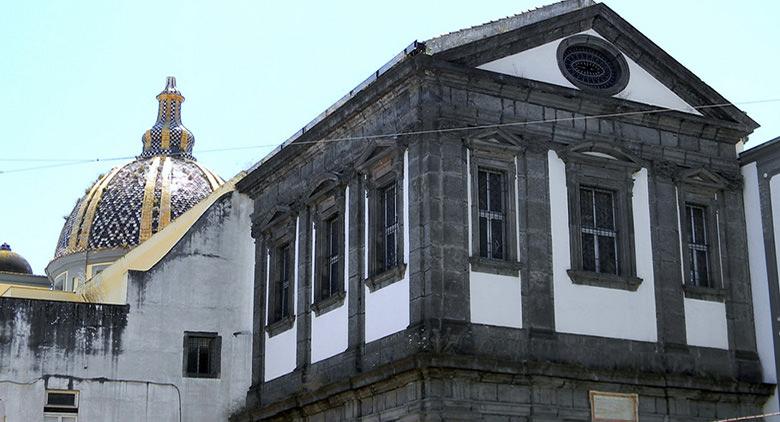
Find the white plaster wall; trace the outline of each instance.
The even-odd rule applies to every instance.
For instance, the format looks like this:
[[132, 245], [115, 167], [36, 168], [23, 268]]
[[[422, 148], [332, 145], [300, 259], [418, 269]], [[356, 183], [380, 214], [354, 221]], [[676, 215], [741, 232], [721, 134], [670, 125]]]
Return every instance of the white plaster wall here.
[[[410, 279], [409, 206], [409, 180], [408, 149], [404, 151], [403, 172], [403, 258], [407, 266], [403, 278], [399, 281], [372, 292], [365, 286], [365, 341], [370, 342], [405, 329], [409, 325], [410, 317]], [[367, 245], [368, 231], [367, 213], [365, 213], [364, 235], [365, 245]], [[368, 263], [367, 248], [364, 248], [366, 268], [364, 266], [364, 274], [368, 274], [367, 261]], [[368, 206], [367, 197], [365, 200], [366, 210]]]
[[[254, 242], [249, 233], [252, 200], [233, 192], [227, 201], [218, 200], [181, 240], [172, 251], [148, 272], [131, 274], [127, 295], [129, 310], [126, 327], [121, 333], [121, 351], [117, 356], [111, 353], [112, 335], [119, 337], [119, 332], [110, 333], [85, 327], [76, 332], [57, 334], [74, 337], [76, 347], [70, 350], [60, 345], [42, 348], [31, 343], [31, 317], [17, 314], [11, 334], [8, 325], [0, 326], [4, 335], [10, 333], [13, 342], [0, 350], [0, 400], [5, 401], [8, 421], [41, 421], [44, 401], [44, 378], [48, 379], [49, 388], [75, 389], [80, 391], [79, 420], [108, 422], [127, 421], [204, 421], [226, 420], [230, 413], [243, 405], [251, 379], [251, 345], [253, 305]], [[218, 379], [183, 378], [183, 336], [185, 331], [217, 332], [222, 338], [221, 373]], [[87, 337], [95, 338], [91, 353], [81, 347]], [[112, 307], [90, 305], [98, 315]]]
[[687, 344], [694, 346], [706, 347], [722, 349], [728, 349], [728, 337], [725, 304], [721, 302], [684, 298], [684, 307]]
[[[314, 311], [312, 315], [311, 348], [311, 362], [315, 363], [336, 355], [346, 350], [348, 346], [348, 307], [350, 290], [349, 281], [349, 224], [350, 220], [349, 211], [349, 206], [345, 206], [345, 210], [343, 218], [344, 235], [344, 271], [343, 275], [346, 295], [343, 303], [337, 308], [319, 316]], [[311, 285], [315, 286], [315, 263], [313, 259], [311, 271], [312, 276]], [[345, 204], [350, 204], [349, 187], [345, 187]], [[312, 227], [312, 251], [315, 247], [316, 230]], [[312, 288], [311, 302], [314, 302], [314, 292]]]
[[762, 367], [763, 382], [776, 383], [777, 379], [774, 352], [773, 336], [771, 324], [772, 316], [769, 300], [769, 289], [766, 262], [766, 252], [764, 247], [763, 226], [760, 203], [757, 168], [756, 163], [751, 163], [741, 169], [744, 183], [743, 188], [744, 209], [746, 220], [748, 256], [757, 346], [757, 350]]
[[651, 242], [647, 172], [645, 168], [635, 174], [632, 203], [633, 211], [637, 276], [644, 280], [635, 292], [574, 284], [568, 277], [567, 270], [571, 267], [568, 206], [565, 165], [554, 151], [548, 151], [551, 222], [555, 320], [556, 330], [560, 332], [653, 342], [657, 341], [657, 337], [652, 247]]
[[[296, 366], [297, 348], [297, 316], [291, 328], [272, 337], [265, 331], [264, 376], [264, 380], [268, 381], [294, 371]], [[297, 292], [299, 259], [300, 217], [296, 217], [296, 222], [294, 247], [294, 266], [292, 288], [291, 294], [293, 298], [293, 315], [297, 315]], [[266, 261], [267, 265], [266, 270], [266, 292], [270, 292], [270, 257]], [[269, 298], [267, 296], [266, 301], [266, 309], [269, 309], [268, 302]], [[266, 316], [266, 323], [268, 320], [268, 316]]]
[[518, 328], [522, 328], [521, 285], [519, 277], [482, 273], [470, 271], [469, 277], [470, 289], [471, 322], [490, 325]]
[[[478, 66], [478, 68], [519, 77], [546, 82], [574, 89], [578, 89], [564, 77], [557, 64], [557, 49], [563, 38]], [[614, 95], [614, 97], [701, 115], [698, 111], [647, 72], [627, 55], [623, 53], [629, 69], [630, 77], [625, 89]], [[594, 36], [604, 39], [595, 30], [591, 29], [580, 33]]]
[[[489, 325], [522, 328], [522, 305], [520, 272], [516, 277], [478, 272], [473, 271], [469, 264], [470, 318], [471, 322]], [[472, 243], [472, 235], [473, 225], [471, 213], [471, 171], [470, 160], [471, 151], [467, 149], [467, 215], [469, 239], [468, 247], [469, 256], [473, 256]], [[515, 209], [519, 209], [517, 179], [515, 174], [513, 185], [515, 193]], [[519, 232], [519, 225], [517, 220], [515, 226]], [[515, 234], [519, 243], [519, 233]], [[515, 158], [515, 173], [517, 163]], [[515, 213], [518, 219], [519, 213]], [[516, 245], [517, 251], [520, 245]]]

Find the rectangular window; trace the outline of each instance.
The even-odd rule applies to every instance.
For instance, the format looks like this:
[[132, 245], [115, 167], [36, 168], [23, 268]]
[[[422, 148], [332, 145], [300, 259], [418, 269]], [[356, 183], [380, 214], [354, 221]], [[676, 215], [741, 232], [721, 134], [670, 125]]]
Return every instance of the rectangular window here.
[[338, 217], [334, 216], [325, 221], [324, 225], [325, 232], [322, 241], [324, 249], [322, 258], [322, 278], [320, 288], [320, 295], [319, 299], [325, 299], [336, 293], [340, 290], [340, 275], [339, 267], [340, 247], [339, 240], [340, 226]]
[[583, 270], [600, 273], [618, 274], [618, 252], [614, 192], [592, 187], [580, 187], [580, 224], [582, 251], [582, 264]]
[[378, 190], [379, 197], [378, 208], [380, 218], [376, 242], [376, 273], [380, 273], [396, 266], [397, 262], [398, 240], [398, 234], [399, 228], [397, 210], [397, 192], [395, 182]]
[[291, 275], [291, 260], [290, 253], [291, 249], [288, 243], [277, 248], [277, 255], [276, 272], [277, 276], [276, 285], [275, 310], [274, 321], [278, 321], [291, 315], [291, 287], [290, 283]]
[[187, 377], [212, 378], [218, 378], [220, 370], [221, 337], [214, 333], [197, 333], [185, 332], [184, 341], [184, 375]]
[[44, 407], [44, 422], [77, 422], [79, 392], [75, 391], [56, 390], [46, 390], [46, 401]]
[[701, 206], [686, 203], [685, 207], [686, 231], [689, 253], [689, 276], [688, 281], [691, 285], [705, 287], [711, 287], [709, 272], [709, 264], [708, 255], [709, 253], [707, 236], [706, 209]]
[[481, 169], [478, 172], [478, 207], [479, 227], [479, 249], [480, 257], [492, 259], [505, 259], [505, 253], [505, 190], [504, 175], [498, 172]]

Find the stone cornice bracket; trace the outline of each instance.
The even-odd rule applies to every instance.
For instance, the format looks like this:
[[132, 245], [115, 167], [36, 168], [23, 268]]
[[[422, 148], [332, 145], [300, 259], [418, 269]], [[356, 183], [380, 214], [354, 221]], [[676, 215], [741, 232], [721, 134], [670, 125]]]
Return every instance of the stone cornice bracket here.
[[679, 168], [677, 164], [671, 161], [667, 160], [654, 160], [652, 163], [652, 174], [658, 177], [662, 177], [670, 179], [674, 181], [678, 179]]

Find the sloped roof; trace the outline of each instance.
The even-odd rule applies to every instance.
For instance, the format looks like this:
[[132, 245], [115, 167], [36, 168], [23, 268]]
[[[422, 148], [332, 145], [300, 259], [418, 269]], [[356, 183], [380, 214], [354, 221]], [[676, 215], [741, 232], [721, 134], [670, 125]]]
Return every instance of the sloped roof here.
[[[458, 49], [495, 37], [532, 26], [564, 15], [580, 13], [592, 17], [597, 14], [612, 25], [619, 31], [626, 34], [618, 44], [629, 43], [640, 45], [643, 51], [642, 61], [661, 63], [663, 68], [677, 75], [675, 82], [692, 87], [700, 101], [694, 101], [690, 98], [682, 98], [694, 105], [731, 104], [727, 100], [631, 25], [608, 7], [593, 0], [565, 0], [511, 16], [438, 36], [423, 42], [414, 41], [352, 90], [290, 137], [247, 170], [247, 176], [238, 187], [242, 191], [254, 183], [256, 170], [341, 108], [358, 94], [374, 84], [377, 79], [391, 69], [406, 61], [410, 57], [422, 52], [449, 60]], [[707, 109], [710, 114], [735, 121], [740, 129], [748, 133], [760, 126], [743, 111], [732, 105]]]
[[547, 5], [530, 10], [504, 18], [477, 25], [438, 36], [424, 42], [429, 54], [435, 54], [446, 50], [517, 29], [574, 11], [595, 5], [595, 0], [565, 0], [560, 2]]

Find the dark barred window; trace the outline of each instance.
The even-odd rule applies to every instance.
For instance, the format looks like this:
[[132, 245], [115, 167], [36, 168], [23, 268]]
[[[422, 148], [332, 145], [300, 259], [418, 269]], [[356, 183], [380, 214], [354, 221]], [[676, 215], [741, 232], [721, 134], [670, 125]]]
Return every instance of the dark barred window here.
[[505, 259], [505, 215], [504, 192], [505, 188], [504, 175], [498, 172], [481, 169], [478, 171], [479, 233], [479, 249], [480, 257], [494, 259]]
[[580, 187], [580, 204], [582, 255], [582, 270], [600, 273], [618, 274], [618, 257], [617, 232], [615, 222], [615, 205], [613, 192], [591, 187]]
[[689, 254], [689, 283], [695, 286], [707, 287], [711, 287], [709, 275], [708, 244], [707, 234], [706, 211], [704, 207], [690, 204], [685, 204], [686, 231]]
[[319, 299], [324, 299], [329, 297], [340, 290], [339, 257], [340, 244], [339, 243], [339, 237], [340, 226], [338, 217], [334, 216], [325, 222], [325, 236], [324, 240], [325, 254], [323, 258], [323, 269], [320, 295]]
[[291, 290], [290, 286], [291, 266], [291, 260], [290, 253], [291, 249], [288, 243], [277, 248], [277, 272], [275, 305], [274, 320], [278, 321], [291, 315]]
[[218, 378], [220, 371], [221, 338], [215, 333], [201, 333], [185, 332], [184, 341], [184, 374], [186, 377], [207, 378]]
[[399, 228], [397, 210], [397, 196], [395, 182], [379, 190], [379, 206], [381, 218], [377, 239], [376, 272], [381, 272], [397, 266], [397, 254], [398, 230]]

